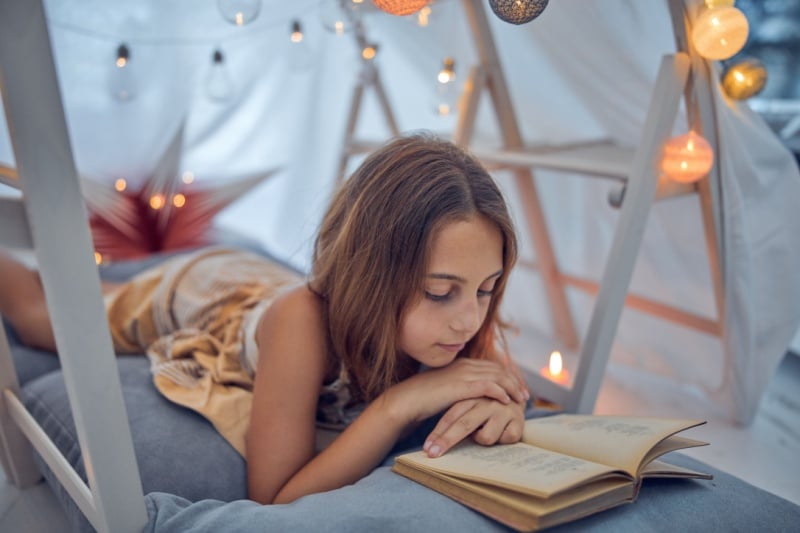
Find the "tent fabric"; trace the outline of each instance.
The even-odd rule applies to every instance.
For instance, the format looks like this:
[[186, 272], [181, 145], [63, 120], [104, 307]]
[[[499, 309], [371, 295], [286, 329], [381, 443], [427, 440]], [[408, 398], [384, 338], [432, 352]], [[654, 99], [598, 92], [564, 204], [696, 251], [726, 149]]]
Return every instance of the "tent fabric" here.
[[[351, 34], [338, 36], [324, 29], [320, 22], [333, 0], [263, 1], [258, 19], [242, 28], [231, 26], [219, 13], [216, 2], [123, 0], [112, 5], [94, 0], [65, 3], [48, 0], [46, 8], [76, 163], [83, 176], [106, 184], [124, 176], [132, 188], [144, 185], [178, 128], [186, 121], [181, 169], [194, 172], [196, 185], [281, 166], [283, 171], [219, 214], [217, 225], [248, 235], [298, 268], [308, 269], [313, 234], [333, 189], [352, 90], [360, 72], [360, 53]], [[725, 277], [725, 335], [720, 339], [625, 310], [613, 347], [612, 364], [631, 366], [695, 388], [709, 408], [744, 423], [752, 419], [765, 386], [800, 324], [800, 251], [796, 241], [798, 218], [791, 215], [800, 187], [797, 165], [763, 122], [743, 104], [732, 104], [716, 93], [714, 104], [719, 128]], [[525, 141], [552, 144], [607, 138], [624, 145], [636, 145], [661, 56], [676, 50], [667, 3], [626, 0], [558, 0], [530, 24], [512, 27], [487, 12]], [[458, 80], [462, 84], [477, 56], [461, 1], [435, 1], [428, 28], [416, 25], [413, 17], [394, 17], [372, 10], [363, 16], [367, 37], [378, 44], [377, 65], [401, 131], [424, 129], [450, 135], [457, 118], [435, 116], [435, 77], [445, 56], [455, 57]], [[632, 291], [714, 318], [716, 311], [697, 197], [693, 195], [657, 202], [650, 215], [631, 286]], [[611, 182], [541, 170], [536, 179], [559, 265], [570, 274], [600, 279], [618, 215], [605, 201]], [[550, 318], [539, 277], [517, 268], [504, 312], [522, 329], [551, 332]], [[110, 93], [116, 48], [123, 41], [130, 47], [135, 95], [129, 102], [117, 102]], [[390, 134], [373, 95], [367, 91], [357, 131], [360, 138], [386, 140]], [[214, 50], [222, 50], [233, 96], [226, 100], [212, 100], [208, 91]], [[475, 130], [475, 143], [500, 145], [499, 131], [487, 98], [483, 98]], [[509, 174], [498, 172], [522, 237], [524, 258], [534, 259]], [[586, 330], [594, 298], [570, 290], [568, 296], [579, 333]], [[305, 54], [290, 46], [289, 31], [293, 19], [302, 21]], [[0, 163], [14, 164], [7, 129], [0, 127]], [[520, 356], [522, 364], [536, 365], [545, 354], [535, 347]], [[687, 129], [683, 112], [676, 119], [675, 134]]]

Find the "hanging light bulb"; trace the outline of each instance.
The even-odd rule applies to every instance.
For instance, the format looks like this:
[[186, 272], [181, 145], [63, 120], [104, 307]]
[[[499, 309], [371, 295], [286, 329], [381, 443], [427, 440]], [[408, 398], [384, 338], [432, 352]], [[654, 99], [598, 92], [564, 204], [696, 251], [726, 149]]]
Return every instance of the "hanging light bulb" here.
[[261, 5], [261, 0], [217, 0], [217, 6], [224, 19], [238, 26], [243, 26], [253, 21], [258, 16]]
[[746, 42], [749, 31], [749, 26], [746, 16], [737, 8], [730, 6], [718, 6], [705, 9], [694, 20], [692, 30], [692, 41], [697, 52], [704, 58], [714, 60], [722, 60], [730, 58], [741, 50]]
[[548, 0], [489, 0], [490, 7], [497, 17], [506, 22], [518, 25], [529, 22], [539, 16], [548, 5]]
[[685, 134], [671, 138], [664, 144], [661, 163], [661, 170], [668, 178], [681, 183], [691, 183], [704, 177], [712, 168], [714, 161], [713, 151], [707, 140], [692, 130]]
[[127, 45], [123, 43], [118, 46], [113, 69], [111, 73], [110, 85], [112, 96], [120, 102], [127, 102], [133, 99], [136, 93], [136, 83], [133, 71], [131, 65], [131, 56], [130, 51]]
[[767, 79], [767, 72], [765, 67], [758, 59], [752, 58], [747, 58], [730, 65], [725, 71], [722, 77], [722, 85], [725, 92], [730, 98], [737, 100], [743, 100], [751, 97], [759, 93], [765, 87]]
[[413, 14], [420, 10], [428, 4], [430, 0], [373, 0], [374, 5], [383, 11], [390, 14], [398, 16], [404, 16]]
[[416, 15], [416, 22], [419, 27], [429, 27], [432, 11], [431, 5], [426, 5], [419, 10]]
[[206, 87], [209, 98], [218, 102], [223, 102], [230, 99], [233, 94], [233, 85], [227, 69], [225, 65], [224, 55], [220, 49], [215, 49], [212, 55], [212, 64], [207, 78]]
[[455, 112], [457, 101], [459, 96], [456, 84], [456, 76], [454, 59], [450, 57], [446, 57], [443, 61], [443, 65], [437, 76], [437, 92], [435, 106], [435, 111], [438, 116], [448, 116]]
[[290, 67], [294, 70], [303, 70], [310, 66], [313, 60], [313, 56], [308, 46], [299, 20], [293, 20], [291, 24], [290, 39], [289, 54], [288, 58]]
[[321, 23], [326, 30], [339, 35], [352, 31], [360, 16], [359, 4], [349, 0], [323, 0], [320, 12]]

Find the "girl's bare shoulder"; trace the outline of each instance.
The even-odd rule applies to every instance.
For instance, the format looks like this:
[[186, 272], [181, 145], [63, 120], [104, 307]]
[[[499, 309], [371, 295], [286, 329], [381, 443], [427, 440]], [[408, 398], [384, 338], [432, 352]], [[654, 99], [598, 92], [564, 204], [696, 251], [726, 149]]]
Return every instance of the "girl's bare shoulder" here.
[[277, 328], [284, 331], [296, 332], [304, 335], [317, 334], [322, 338], [324, 330], [322, 300], [304, 284], [288, 290], [279, 295], [260, 318], [256, 336], [261, 337], [267, 329], [273, 331]]

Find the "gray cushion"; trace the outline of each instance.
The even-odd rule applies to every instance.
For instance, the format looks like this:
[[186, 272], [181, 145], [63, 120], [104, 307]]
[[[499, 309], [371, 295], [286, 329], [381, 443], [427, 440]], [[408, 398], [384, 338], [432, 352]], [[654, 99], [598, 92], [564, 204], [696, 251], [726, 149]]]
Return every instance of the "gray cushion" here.
[[[149, 361], [143, 356], [123, 356], [118, 358], [122, 390], [126, 406], [144, 494], [155, 491], [171, 493], [192, 501], [207, 498], [229, 501], [246, 498], [246, 465], [244, 460], [219, 434], [207, 420], [192, 411], [169, 402], [154, 387], [149, 369]], [[83, 479], [87, 479], [61, 372], [51, 372], [28, 383], [23, 389], [24, 404]], [[66, 494], [60, 494], [63, 506], [79, 530], [85, 530], [86, 526], [80, 512]]]
[[[334, 491], [307, 496], [289, 505], [262, 506], [250, 501], [223, 502], [208, 500], [193, 503], [170, 494], [152, 493], [146, 497], [149, 520], [146, 531], [165, 533], [190, 531], [198, 532], [237, 531], [242, 533], [268, 531], [363, 532], [390, 532], [435, 531], [439, 533], [488, 532], [507, 531], [505, 527], [435, 492], [391, 472], [385, 465], [357, 483]], [[549, 530], [555, 532], [603, 531], [608, 532], [716, 532], [749, 531], [768, 532], [795, 531], [800, 523], [800, 507], [690, 458], [673, 452], [668, 460], [676, 464], [713, 473], [715, 478], [712, 482], [681, 479], [646, 480], [637, 501]]]

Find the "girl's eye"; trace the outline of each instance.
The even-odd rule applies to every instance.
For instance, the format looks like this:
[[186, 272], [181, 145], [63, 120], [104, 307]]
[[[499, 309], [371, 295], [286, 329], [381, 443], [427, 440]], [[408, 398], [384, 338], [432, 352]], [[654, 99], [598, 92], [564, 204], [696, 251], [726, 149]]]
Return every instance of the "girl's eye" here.
[[441, 294], [437, 294], [425, 291], [425, 297], [430, 300], [436, 302], [441, 302], [445, 301], [450, 298], [450, 293]]
[[494, 293], [494, 288], [487, 290], [481, 290], [479, 289], [477, 293], [479, 297], [491, 297]]

